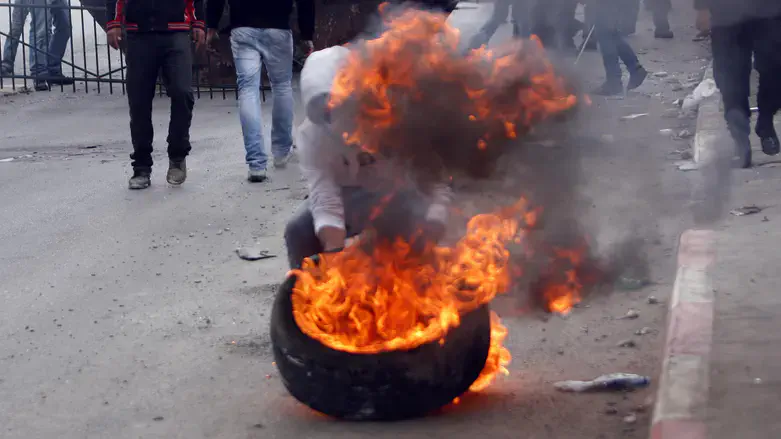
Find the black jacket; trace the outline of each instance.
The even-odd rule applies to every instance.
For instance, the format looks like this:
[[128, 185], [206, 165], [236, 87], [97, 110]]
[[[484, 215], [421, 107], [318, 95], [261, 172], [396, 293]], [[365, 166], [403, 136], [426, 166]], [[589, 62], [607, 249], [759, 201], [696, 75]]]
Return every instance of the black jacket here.
[[107, 0], [107, 11], [115, 11], [113, 20], [108, 21], [107, 30], [123, 26], [130, 32], [188, 31], [194, 28], [204, 29], [205, 25], [202, 19], [203, 13], [203, 0]]
[[[300, 36], [302, 40], [312, 40], [314, 32], [315, 13], [313, 0], [228, 0], [229, 6], [230, 24], [231, 28], [245, 27], [279, 29], [290, 29], [290, 20], [294, 1], [296, 2]], [[217, 29], [224, 10], [225, 0], [208, 0], [206, 20], [208, 28]]]
[[697, 10], [710, 9], [712, 26], [728, 26], [743, 23], [752, 20], [762, 18], [776, 18], [781, 19], [781, 0], [694, 0], [694, 5]]

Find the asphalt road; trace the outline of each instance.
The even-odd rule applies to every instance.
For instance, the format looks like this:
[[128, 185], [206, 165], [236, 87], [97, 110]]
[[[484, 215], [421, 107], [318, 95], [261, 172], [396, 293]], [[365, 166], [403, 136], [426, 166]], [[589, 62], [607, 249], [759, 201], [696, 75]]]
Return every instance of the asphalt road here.
[[[126, 102], [122, 96], [50, 93], [11, 96], [0, 99], [0, 161], [0, 181], [0, 438], [358, 438], [371, 437], [470, 438], [480, 434], [501, 438], [592, 438], [645, 437], [648, 430], [651, 389], [623, 394], [561, 394], [552, 389], [553, 380], [589, 378], [609, 372], [635, 372], [657, 377], [668, 293], [673, 275], [673, 255], [677, 234], [688, 226], [689, 176], [673, 167], [674, 151], [688, 149], [688, 140], [673, 140], [659, 129], [692, 129], [693, 119], [666, 118], [673, 99], [686, 93], [670, 82], [671, 77], [686, 82], [700, 73], [705, 49], [691, 41], [690, 13], [682, 0], [673, 21], [677, 40], [654, 41], [645, 16], [632, 40], [650, 71], [666, 71], [670, 75], [651, 79], [638, 92], [622, 100], [597, 99], [571, 129], [540, 145], [545, 148], [580, 148], [583, 180], [577, 191], [590, 204], [582, 219], [601, 250], [633, 233], [642, 241], [652, 284], [638, 291], [619, 291], [591, 299], [568, 318], [539, 319], [512, 314], [511, 306], [499, 305], [510, 330], [508, 344], [515, 357], [507, 376], [485, 393], [470, 398], [436, 416], [395, 424], [347, 424], [316, 416], [288, 397], [271, 362], [268, 313], [275, 288], [286, 272], [281, 234], [286, 219], [305, 194], [296, 168], [273, 173], [270, 184], [246, 184], [241, 139], [234, 100], [204, 99], [197, 101], [187, 184], [177, 189], [164, 184], [165, 153], [157, 150], [152, 189], [139, 192], [127, 191], [129, 141]], [[238, 260], [234, 248], [256, 241], [281, 257], [257, 262]], [[587, 53], [576, 70], [593, 86], [602, 75], [599, 55]], [[489, 199], [499, 188], [464, 186], [459, 203]], [[156, 131], [165, 133], [168, 104], [160, 98], [155, 105]], [[480, 10], [464, 10], [453, 17], [467, 29], [480, 19]], [[630, 307], [640, 311], [638, 320], [618, 320]], [[634, 337], [637, 348], [617, 348], [617, 342]], [[636, 423], [625, 423], [624, 415], [638, 412]], [[619, 117], [639, 113], [649, 114], [624, 122]], [[656, 295], [663, 304], [648, 305], [647, 296]], [[633, 336], [642, 326], [653, 330], [649, 335]]]

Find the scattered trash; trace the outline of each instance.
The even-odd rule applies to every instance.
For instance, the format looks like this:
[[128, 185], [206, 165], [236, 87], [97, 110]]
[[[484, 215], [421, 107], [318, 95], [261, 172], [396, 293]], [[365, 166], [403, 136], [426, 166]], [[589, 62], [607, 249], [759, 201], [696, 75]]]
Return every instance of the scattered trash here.
[[627, 311], [627, 313], [623, 316], [618, 319], [635, 319], [639, 317], [639, 314], [636, 310], [632, 309], [631, 309]]
[[766, 216], [764, 216], [762, 222], [768, 222], [770, 221], [768, 217]]
[[194, 233], [190, 233], [189, 236], [191, 238], [195, 236], [195, 234]]
[[254, 261], [268, 259], [277, 257], [273, 254], [272, 254], [267, 250], [256, 247], [242, 247], [236, 249], [236, 252], [241, 259], [249, 261]]
[[667, 135], [673, 135], [674, 131], [671, 129], [667, 128], [665, 129], [661, 129], [659, 130], [660, 134]]
[[665, 71], [658, 71], [660, 72], [655, 72], [651, 75], [658, 78], [664, 78], [669, 76], [669, 73]]
[[216, 234], [218, 235], [218, 236], [223, 234], [223, 230], [218, 230]]
[[13, 157], [9, 157], [11, 158], [0, 159], [0, 162], [10, 162], [14, 160], [15, 158]]
[[567, 380], [554, 383], [554, 387], [558, 390], [565, 392], [605, 391], [611, 391], [640, 388], [647, 387], [651, 381], [649, 377], [634, 374], [620, 373], [614, 373], [600, 376], [590, 381]]
[[754, 205], [749, 205], [751, 206], [746, 206], [736, 209], [730, 211], [730, 214], [737, 216], [745, 216], [760, 213], [763, 209], [759, 207]]
[[633, 413], [631, 413], [624, 417], [623, 421], [628, 424], [634, 424], [637, 420], [637, 416]]
[[641, 289], [650, 283], [647, 279], [639, 278], [635, 278], [627, 276], [620, 276], [615, 283], [615, 287], [620, 290], [627, 291], [635, 291]]
[[754, 384], [762, 384], [762, 379], [760, 378], [755, 378], [754, 380]]
[[654, 331], [650, 328], [648, 327], [644, 327], [640, 329], [636, 331], [635, 330], [635, 335], [641, 335], [639, 336], [646, 335], [653, 332]]
[[714, 80], [709, 78], [699, 83], [692, 93], [686, 96], [682, 105], [682, 109], [687, 112], [696, 110], [700, 103], [705, 99], [715, 94], [718, 89]]
[[625, 121], [632, 120], [649, 115], [649, 113], [637, 113], [628, 115], [620, 117], [620, 120]]
[[673, 101], [673, 105], [674, 105], [680, 108], [681, 107], [682, 107], [684, 100], [679, 98]]
[[618, 410], [614, 407], [609, 407], [604, 410], [604, 412], [605, 414], [610, 415], [614, 415], [618, 414]]
[[157, 416], [153, 418], [154, 421], [159, 422], [164, 420], [164, 417], [162, 416]]
[[678, 133], [677, 137], [681, 139], [685, 139], [690, 138], [694, 136], [694, 133], [686, 128]]
[[616, 346], [618, 347], [627, 348], [635, 348], [637, 345], [635, 341], [631, 339], [628, 339], [620, 341]]
[[678, 165], [678, 170], [685, 172], [698, 170], [700, 166], [696, 163], [692, 161], [693, 162], [686, 162]]
[[647, 303], [650, 304], [658, 304], [659, 302], [658, 298], [657, 298], [654, 296], [649, 296], [647, 299]]

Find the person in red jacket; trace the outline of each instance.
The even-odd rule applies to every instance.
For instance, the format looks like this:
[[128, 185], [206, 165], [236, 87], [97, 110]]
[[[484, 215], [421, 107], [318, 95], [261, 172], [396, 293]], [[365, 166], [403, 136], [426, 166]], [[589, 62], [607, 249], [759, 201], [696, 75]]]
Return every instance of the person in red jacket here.
[[149, 187], [153, 162], [152, 158], [153, 142], [152, 106], [157, 78], [161, 70], [171, 102], [171, 112], [167, 142], [169, 162], [167, 183], [180, 186], [186, 179], [186, 157], [191, 150], [189, 135], [194, 99], [192, 88], [193, 70], [192, 39], [198, 47], [205, 42], [205, 25], [201, 19], [203, 8], [203, 0], [107, 0], [107, 11], [115, 10], [114, 19], [107, 23], [107, 39], [110, 46], [118, 50], [123, 44], [127, 62], [126, 82], [130, 114], [130, 128], [133, 151], [131, 155], [133, 174], [129, 181], [129, 189], [143, 189]]

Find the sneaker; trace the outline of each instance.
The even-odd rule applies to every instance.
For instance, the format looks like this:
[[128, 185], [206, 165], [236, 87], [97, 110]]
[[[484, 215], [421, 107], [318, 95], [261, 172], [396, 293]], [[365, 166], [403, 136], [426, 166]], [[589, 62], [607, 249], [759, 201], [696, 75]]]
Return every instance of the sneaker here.
[[34, 83], [34, 90], [37, 91], [46, 91], [50, 90], [49, 86], [46, 80], [35, 80]]
[[250, 169], [248, 173], [248, 181], [254, 183], [258, 183], [263, 182], [267, 180], [267, 177], [266, 170], [256, 170]]
[[285, 169], [290, 161], [292, 157], [292, 153], [288, 153], [288, 154], [282, 157], [274, 157], [273, 161], [275, 169]]
[[4, 66], [0, 66], [0, 77], [9, 78], [14, 76], [14, 72], [13, 69], [3, 65]]
[[50, 86], [57, 85], [71, 85], [75, 82], [74, 78], [67, 77], [61, 74], [57, 74], [51, 75], [46, 79]]
[[621, 83], [606, 82], [596, 89], [592, 91], [592, 95], [603, 96], [612, 96], [621, 95], [624, 93], [623, 86]]
[[138, 190], [145, 189], [149, 187], [151, 183], [150, 177], [152, 172], [144, 170], [135, 170], [133, 175], [130, 179], [128, 185], [129, 189], [134, 190]]
[[761, 144], [763, 152], [767, 155], [772, 156], [779, 154], [781, 151], [781, 146], [779, 143], [779, 139], [777, 135], [773, 134], [773, 135], [765, 137], [761, 137]]
[[654, 35], [655, 39], [670, 39], [674, 38], [674, 34], [671, 30], [667, 29], [669, 30], [655, 30]]
[[185, 182], [187, 176], [186, 165], [186, 159], [177, 160], [169, 160], [169, 167], [166, 179], [169, 184], [174, 185], [180, 185]]
[[630, 75], [627, 86], [627, 90], [633, 90], [641, 86], [648, 74], [648, 73], [642, 66], [638, 66]]

